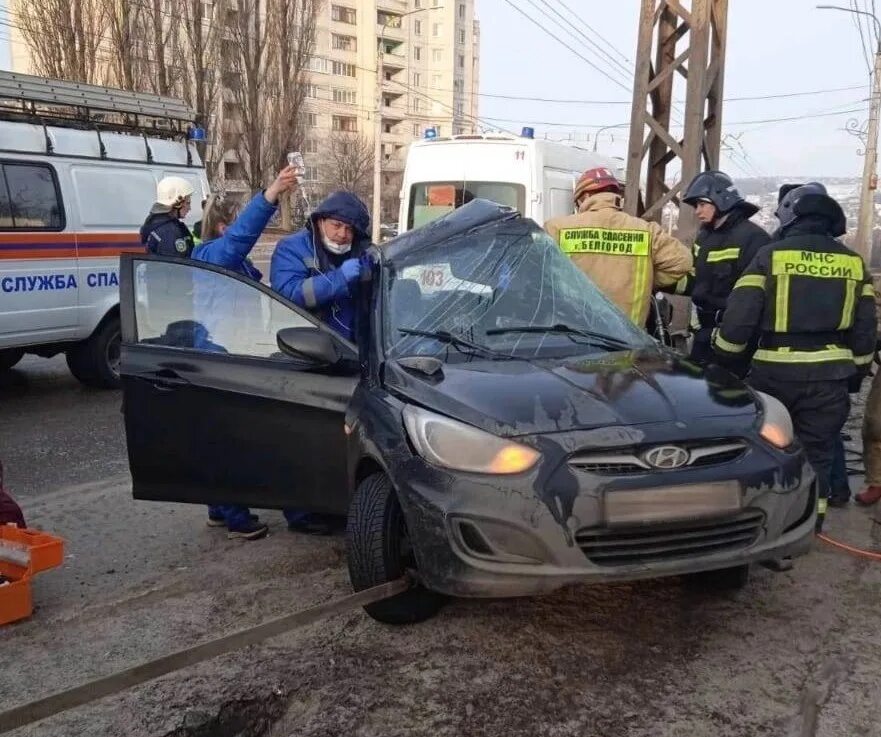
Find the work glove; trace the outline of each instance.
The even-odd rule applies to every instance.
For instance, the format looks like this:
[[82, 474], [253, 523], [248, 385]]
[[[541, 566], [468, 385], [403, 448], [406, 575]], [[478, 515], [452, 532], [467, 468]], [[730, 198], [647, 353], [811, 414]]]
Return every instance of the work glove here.
[[347, 283], [350, 284], [360, 279], [362, 271], [362, 262], [361, 258], [350, 258], [343, 262], [340, 268]]

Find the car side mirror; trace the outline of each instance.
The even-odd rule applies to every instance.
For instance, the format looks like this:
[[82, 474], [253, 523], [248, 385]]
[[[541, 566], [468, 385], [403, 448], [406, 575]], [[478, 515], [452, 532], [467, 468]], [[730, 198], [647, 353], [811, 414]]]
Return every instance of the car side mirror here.
[[342, 355], [336, 342], [327, 332], [314, 328], [292, 327], [280, 330], [277, 334], [277, 343], [280, 350], [286, 354], [296, 359], [320, 366], [333, 366], [341, 361]]

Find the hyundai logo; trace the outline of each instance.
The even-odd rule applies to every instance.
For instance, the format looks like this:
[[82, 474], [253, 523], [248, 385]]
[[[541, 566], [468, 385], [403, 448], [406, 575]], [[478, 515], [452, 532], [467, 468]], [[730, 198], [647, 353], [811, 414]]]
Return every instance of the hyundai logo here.
[[660, 446], [648, 450], [643, 456], [645, 461], [654, 468], [667, 470], [679, 468], [687, 464], [689, 459], [689, 455], [687, 451], [677, 446]]

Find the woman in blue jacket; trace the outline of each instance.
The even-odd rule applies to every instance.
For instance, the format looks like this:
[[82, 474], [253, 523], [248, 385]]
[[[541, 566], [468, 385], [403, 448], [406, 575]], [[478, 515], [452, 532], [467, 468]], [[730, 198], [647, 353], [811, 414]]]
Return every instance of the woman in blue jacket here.
[[[282, 170], [275, 180], [265, 191], [254, 196], [237, 217], [228, 203], [213, 198], [208, 204], [203, 220], [202, 231], [202, 244], [193, 251], [192, 256], [194, 260], [216, 265], [259, 281], [263, 276], [249, 259], [249, 254], [276, 210], [280, 195], [292, 189], [297, 183], [297, 168], [289, 166]], [[246, 507], [237, 505], [217, 505], [209, 507], [209, 526], [227, 526], [230, 538], [258, 539], [266, 535], [268, 527]], [[196, 309], [209, 329], [203, 333], [210, 341], [211, 323], [223, 322], [222, 309], [223, 295], [219, 294], [218, 281], [213, 275], [198, 274], [194, 284]], [[196, 346], [208, 350], [218, 350], [218, 346], [206, 341]]]

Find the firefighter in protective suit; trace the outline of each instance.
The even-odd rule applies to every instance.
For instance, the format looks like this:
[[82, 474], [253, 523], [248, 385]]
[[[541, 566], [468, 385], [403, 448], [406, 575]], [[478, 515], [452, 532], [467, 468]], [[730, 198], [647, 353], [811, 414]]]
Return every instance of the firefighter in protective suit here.
[[[700, 174], [690, 183], [682, 201], [695, 208], [695, 214], [701, 225], [694, 244], [694, 271], [678, 283], [673, 291], [677, 294], [690, 295], [695, 309], [694, 337], [690, 357], [694, 362], [705, 363], [713, 358], [711, 339], [713, 331], [720, 323], [729, 296], [737, 280], [759, 250], [770, 241], [770, 237], [763, 229], [749, 220], [760, 209], [744, 199], [729, 176], [720, 171], [708, 171]], [[735, 373], [742, 374], [746, 367], [731, 365]]]
[[649, 312], [651, 296], [655, 290], [674, 285], [692, 269], [692, 257], [688, 248], [664, 231], [657, 223], [646, 221], [622, 212], [623, 186], [611, 172], [603, 167], [586, 171], [578, 181], [575, 191], [576, 214], [549, 220], [544, 227], [576, 265], [639, 327], [645, 327]]
[[818, 477], [817, 531], [821, 530], [827, 507], [835, 442], [849, 414], [849, 392], [855, 392], [868, 372], [875, 349], [876, 331], [874, 291], [869, 273], [862, 259], [836, 239], [846, 231], [846, 218], [841, 207], [819, 183], [810, 183], [787, 192], [777, 210], [782, 237], [762, 249], [734, 286], [713, 346], [721, 363], [736, 361], [756, 337], [757, 346], [750, 365], [749, 384], [755, 389], [775, 397], [789, 410], [795, 431]]

